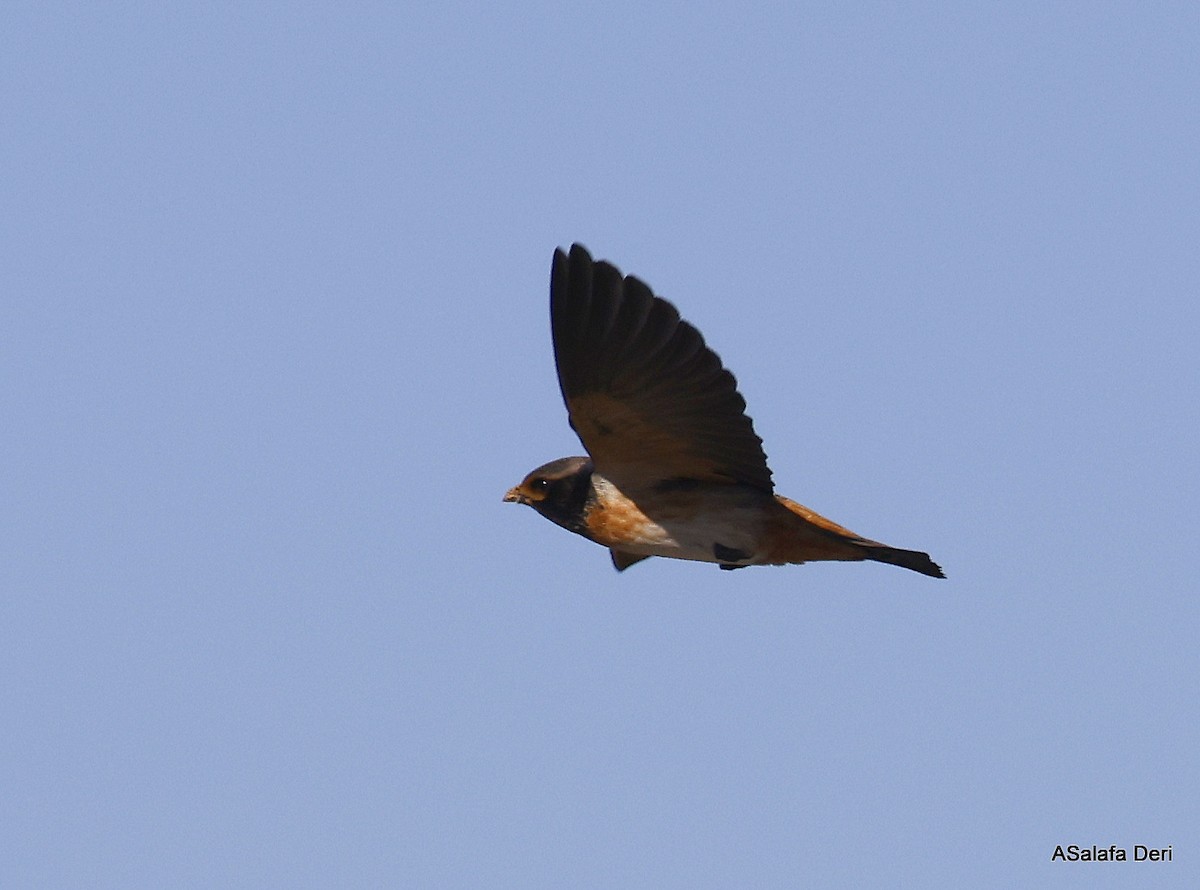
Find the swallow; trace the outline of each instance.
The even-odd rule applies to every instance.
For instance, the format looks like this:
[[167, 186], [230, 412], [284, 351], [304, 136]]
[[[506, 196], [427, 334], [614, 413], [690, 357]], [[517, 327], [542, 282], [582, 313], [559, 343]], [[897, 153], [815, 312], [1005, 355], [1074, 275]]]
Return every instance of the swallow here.
[[775, 493], [772, 474], [735, 379], [695, 327], [683, 320], [673, 304], [655, 295], [644, 282], [603, 261], [594, 261], [584, 246], [573, 244], [568, 254], [557, 248], [552, 261], [550, 292], [551, 331], [558, 378], [570, 423], [589, 455], [560, 458], [534, 469], [502, 500], [527, 505], [549, 520], [608, 549], [618, 572], [652, 556], [716, 563], [722, 570], [821, 561], [877, 561], [938, 578], [946, 577], [927, 553], [896, 548], [860, 536], [796, 502]]

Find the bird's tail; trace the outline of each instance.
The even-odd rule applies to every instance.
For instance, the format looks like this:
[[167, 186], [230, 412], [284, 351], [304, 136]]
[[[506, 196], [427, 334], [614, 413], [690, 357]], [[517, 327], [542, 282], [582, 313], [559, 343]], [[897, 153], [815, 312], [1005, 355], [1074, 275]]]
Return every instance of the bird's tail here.
[[775, 555], [780, 562], [803, 562], [815, 560], [872, 560], [901, 567], [936, 578], [945, 578], [942, 568], [934, 563], [927, 553], [890, 547], [879, 542], [864, 538], [794, 501], [777, 494], [774, 498], [792, 514], [804, 521], [797, 526], [793, 517], [783, 537], [785, 543]]
[[927, 553], [890, 547], [872, 542], [864, 547], [866, 558], [871, 560], [898, 566], [936, 578], [946, 578], [940, 566], [933, 561]]

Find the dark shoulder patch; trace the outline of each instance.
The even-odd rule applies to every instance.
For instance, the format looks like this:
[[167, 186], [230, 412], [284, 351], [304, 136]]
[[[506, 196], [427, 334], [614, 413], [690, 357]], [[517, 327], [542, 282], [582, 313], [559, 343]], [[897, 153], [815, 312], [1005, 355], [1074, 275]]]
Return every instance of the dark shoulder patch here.
[[719, 543], [714, 543], [713, 548], [713, 553], [716, 558], [722, 562], [740, 562], [750, 559], [751, 554], [734, 548], [728, 547]]
[[634, 554], [614, 549], [610, 549], [612, 561], [617, 571], [623, 571], [629, 567], [650, 557], [647, 556]]
[[683, 477], [677, 477], [660, 481], [654, 485], [654, 489], [657, 493], [686, 492], [695, 490], [700, 483], [695, 479]]

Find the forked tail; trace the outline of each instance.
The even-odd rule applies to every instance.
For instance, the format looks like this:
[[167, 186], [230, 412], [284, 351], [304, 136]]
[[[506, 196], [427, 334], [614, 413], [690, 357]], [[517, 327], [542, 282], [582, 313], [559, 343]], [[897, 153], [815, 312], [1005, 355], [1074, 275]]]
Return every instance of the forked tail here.
[[783, 538], [785, 542], [777, 554], [780, 562], [801, 562], [824, 559], [839, 560], [872, 560], [905, 568], [934, 578], [945, 578], [942, 568], [932, 561], [927, 553], [890, 547], [879, 542], [861, 537], [804, 506], [781, 495], [775, 495], [776, 500], [792, 514], [804, 522], [797, 526], [793, 517]]
[[905, 568], [936, 578], [946, 578], [940, 566], [933, 562], [928, 553], [889, 547], [882, 545], [869, 545], [864, 547], [868, 559]]

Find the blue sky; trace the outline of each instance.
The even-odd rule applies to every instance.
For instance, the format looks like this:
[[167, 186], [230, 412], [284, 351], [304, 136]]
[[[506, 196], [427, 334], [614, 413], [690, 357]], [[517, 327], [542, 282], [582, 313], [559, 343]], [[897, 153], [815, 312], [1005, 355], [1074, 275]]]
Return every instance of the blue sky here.
[[[1200, 14], [1193, 4], [522, 5], [217, 5], [8, 5], [0, 70], [0, 382], [3, 513], [0, 528], [0, 762], [5, 790], [0, 879], [5, 887], [398, 887], [1197, 886], [1200, 852], [1197, 565], [1200, 415]], [[548, 330], [547, 289], [551, 250], [575, 241], [646, 280], [697, 325], [737, 376], [782, 492], [871, 537], [930, 552], [948, 571], [945, 583], [877, 564], [739, 570], [655, 559], [618, 576], [601, 549], [499, 499], [532, 466], [579, 451], [558, 396]], [[1056, 844], [1173, 846], [1170, 864], [1052, 864]]]

